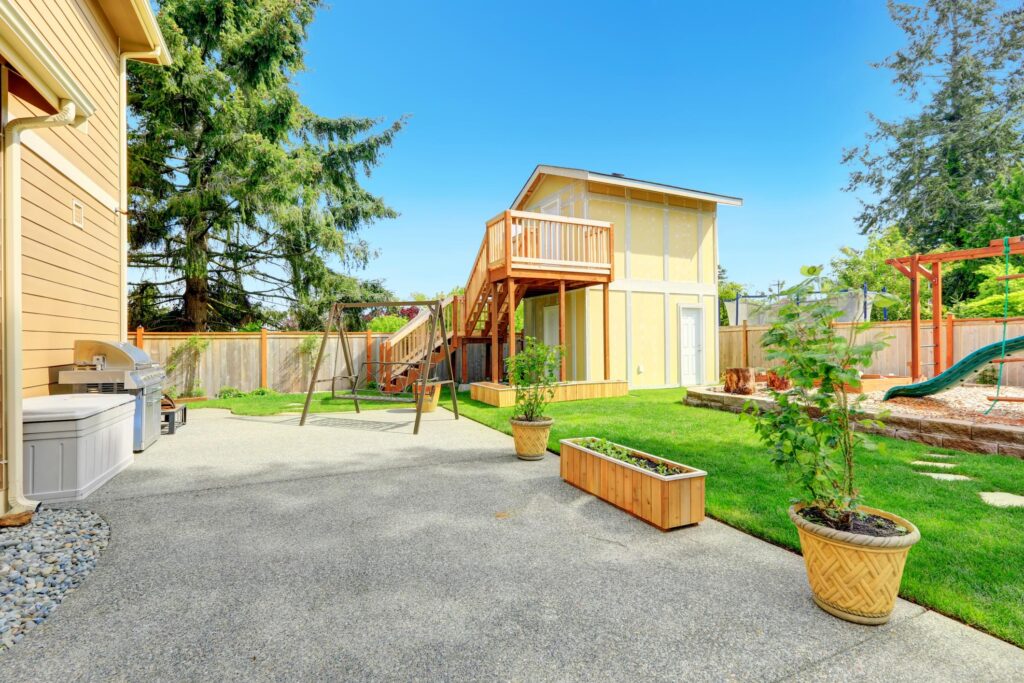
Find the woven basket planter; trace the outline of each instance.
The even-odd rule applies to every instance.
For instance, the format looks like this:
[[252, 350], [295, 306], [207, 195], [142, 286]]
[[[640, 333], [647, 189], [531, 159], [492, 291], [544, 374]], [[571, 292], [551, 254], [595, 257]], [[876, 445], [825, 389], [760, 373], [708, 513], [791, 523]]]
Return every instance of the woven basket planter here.
[[553, 420], [549, 419], [538, 421], [529, 421], [510, 419], [517, 456], [524, 460], [538, 460], [543, 459], [547, 451], [547, 445]]
[[797, 514], [802, 504], [789, 507], [789, 516], [797, 527], [809, 582], [815, 603], [830, 614], [855, 623], [873, 625], [882, 624], [888, 621], [895, 604], [907, 556], [911, 547], [920, 540], [920, 532], [913, 524], [893, 514], [867, 507], [859, 507], [858, 511], [884, 517], [909, 530], [905, 536], [877, 537], [832, 529], [809, 521]]
[[664, 531], [677, 527], [695, 525], [705, 519], [705, 488], [706, 472], [627, 447], [631, 455], [682, 470], [679, 474], [663, 475], [593, 450], [571, 439], [563, 439], [561, 443], [561, 476], [564, 481], [605, 501]]
[[[441, 389], [440, 385], [428, 385], [424, 399], [422, 409], [424, 413], [434, 412], [438, 405]], [[418, 402], [421, 391], [421, 385], [417, 383], [413, 385], [413, 396]]]

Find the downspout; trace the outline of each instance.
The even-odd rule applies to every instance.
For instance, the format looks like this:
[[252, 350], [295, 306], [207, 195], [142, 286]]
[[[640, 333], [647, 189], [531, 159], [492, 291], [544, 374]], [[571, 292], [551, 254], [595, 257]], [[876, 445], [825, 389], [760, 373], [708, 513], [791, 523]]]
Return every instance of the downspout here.
[[128, 281], [127, 277], [128, 263], [128, 229], [127, 216], [128, 194], [127, 141], [127, 60], [158, 60], [163, 51], [159, 47], [151, 51], [125, 52], [120, 53], [119, 89], [119, 188], [118, 205], [121, 267], [120, 276], [119, 338], [123, 341], [127, 339], [128, 329]]
[[9, 513], [32, 511], [38, 507], [38, 502], [29, 500], [24, 495], [22, 400], [23, 363], [22, 316], [21, 148], [20, 139], [23, 130], [49, 128], [85, 124], [85, 118], [76, 121], [76, 104], [69, 100], [61, 100], [58, 113], [54, 115], [18, 118], [10, 121], [4, 126], [3, 157], [3, 224], [2, 228], [3, 298], [3, 397], [4, 449], [7, 459]]

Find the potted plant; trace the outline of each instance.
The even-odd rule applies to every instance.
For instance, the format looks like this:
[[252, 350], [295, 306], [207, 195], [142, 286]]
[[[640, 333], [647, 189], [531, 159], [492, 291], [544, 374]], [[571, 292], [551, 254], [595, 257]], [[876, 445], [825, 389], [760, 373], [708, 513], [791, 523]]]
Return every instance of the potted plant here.
[[820, 266], [801, 269], [807, 279], [783, 293], [776, 320], [761, 340], [769, 359], [778, 363], [772, 370], [792, 383], [790, 390], [771, 390], [778, 409], [763, 411], [750, 402], [744, 409], [762, 442], [771, 449], [773, 463], [790, 471], [801, 493], [787, 512], [797, 528], [813, 599], [820, 608], [845, 620], [865, 624], [880, 624], [888, 621], [895, 603], [908, 551], [921, 537], [915, 525], [897, 515], [862, 505], [855, 479], [855, 458], [858, 452], [876, 447], [868, 437], [854, 429], [857, 423], [881, 428], [879, 420], [866, 418], [859, 406], [865, 397], [850, 391], [859, 385], [859, 370], [869, 365], [874, 354], [886, 345], [881, 341], [858, 342], [858, 335], [870, 327], [870, 322], [851, 327], [849, 334], [839, 334], [833, 324], [841, 314], [821, 293], [829, 291], [832, 285], [821, 276]]
[[515, 389], [515, 408], [511, 422], [516, 451], [519, 458], [525, 460], [539, 460], [544, 457], [553, 420], [544, 415], [544, 411], [554, 394], [555, 370], [560, 364], [562, 352], [560, 347], [546, 345], [531, 337], [526, 337], [521, 351], [505, 360], [509, 382]]
[[592, 437], [561, 440], [560, 470], [563, 480], [663, 530], [696, 524], [705, 519], [705, 486], [706, 472], [606, 440]]

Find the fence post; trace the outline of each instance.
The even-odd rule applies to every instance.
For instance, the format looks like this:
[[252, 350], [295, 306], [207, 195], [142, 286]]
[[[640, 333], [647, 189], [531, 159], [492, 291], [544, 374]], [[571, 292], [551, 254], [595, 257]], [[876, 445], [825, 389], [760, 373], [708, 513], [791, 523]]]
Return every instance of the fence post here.
[[261, 327], [260, 334], [260, 388], [268, 388], [268, 336], [266, 327]]
[[946, 335], [947, 339], [946, 350], [946, 368], [951, 367], [954, 363], [955, 354], [954, 353], [954, 323], [955, 317], [953, 313], [948, 313], [947, 318]]
[[373, 345], [372, 334], [371, 330], [367, 328], [365, 336], [365, 356], [366, 382], [368, 385], [371, 381], [375, 381], [372, 370]]
[[135, 346], [141, 350], [143, 347], [145, 335], [145, 329], [142, 325], [136, 327], [135, 334]]
[[749, 367], [749, 352], [748, 345], [749, 337], [748, 322], [744, 319], [742, 323], [741, 341], [742, 345], [741, 350], [741, 367]]

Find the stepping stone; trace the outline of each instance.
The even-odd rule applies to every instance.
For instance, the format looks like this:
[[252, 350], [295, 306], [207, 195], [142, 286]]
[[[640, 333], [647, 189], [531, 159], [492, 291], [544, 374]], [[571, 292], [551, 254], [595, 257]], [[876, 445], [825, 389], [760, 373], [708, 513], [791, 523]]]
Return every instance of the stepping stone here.
[[1024, 496], [1017, 495], [1003, 492], [981, 492], [980, 495], [984, 502], [990, 505], [1003, 508], [1014, 507], [1024, 507]]
[[948, 454], [928, 453], [923, 456], [927, 458], [940, 459], [949, 459], [955, 457], [954, 455]]
[[971, 478], [963, 475], [946, 473], [924, 472], [917, 472], [918, 474], [930, 477], [937, 480], [946, 481], [963, 481], [970, 480]]
[[910, 462], [912, 465], [921, 466], [926, 466], [938, 468], [947, 469], [955, 468], [957, 465], [956, 463], [944, 462], [931, 462], [918, 460]]

